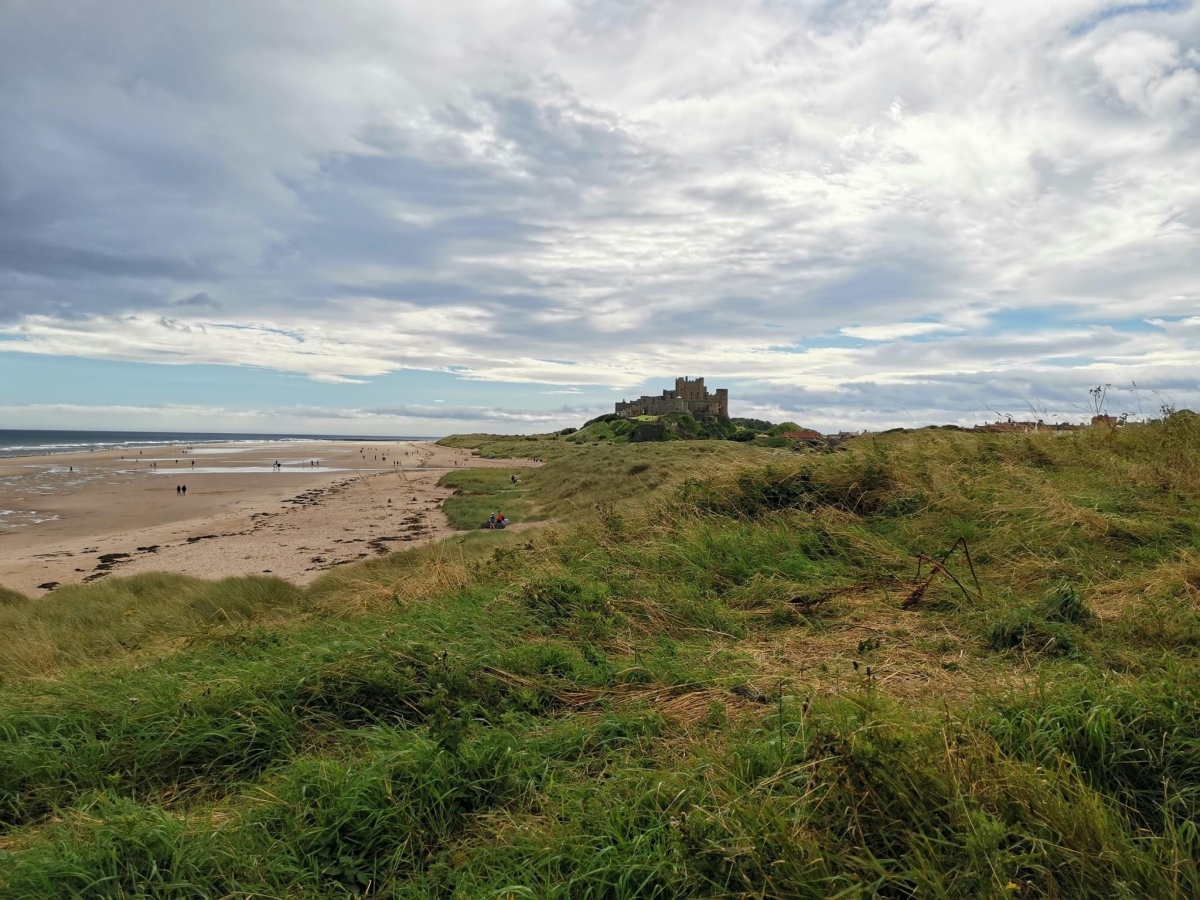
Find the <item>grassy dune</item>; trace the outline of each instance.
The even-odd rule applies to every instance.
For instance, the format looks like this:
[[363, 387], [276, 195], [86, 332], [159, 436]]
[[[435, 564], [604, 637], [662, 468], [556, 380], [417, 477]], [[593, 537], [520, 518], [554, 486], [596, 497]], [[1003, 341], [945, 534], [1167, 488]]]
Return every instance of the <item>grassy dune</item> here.
[[[456, 488], [456, 493], [443, 506], [456, 528], [475, 529], [493, 512], [500, 511], [515, 522], [569, 519], [592, 514], [597, 504], [609, 504], [652, 495], [664, 486], [679, 484], [698, 467], [707, 470], [720, 461], [754, 458], [754, 453], [727, 442], [703, 441], [675, 444], [610, 445], [596, 442], [580, 446], [552, 435], [538, 439], [471, 436], [445, 439], [444, 444], [476, 449], [499, 458], [523, 457], [547, 460], [551, 464], [540, 468], [463, 469], [447, 474], [440, 483]], [[511, 475], [517, 475], [517, 483], [512, 483]]]
[[497, 502], [511, 518], [555, 520], [517, 533], [477, 533], [335, 571], [305, 590], [254, 578], [210, 584], [162, 576], [115, 579], [35, 602], [0, 595], [4, 629], [44, 641], [40, 654], [0, 653], [0, 896], [13, 896], [784, 897], [1191, 897], [1200, 894], [1200, 664], [1200, 424], [1180, 414], [1160, 423], [1064, 435], [970, 435], [932, 430], [851, 441], [844, 453], [798, 454], [719, 442], [621, 446], [470, 436], [457, 441], [491, 454], [545, 458], [541, 469], [447, 475], [460, 492], [447, 507], [467, 525]]

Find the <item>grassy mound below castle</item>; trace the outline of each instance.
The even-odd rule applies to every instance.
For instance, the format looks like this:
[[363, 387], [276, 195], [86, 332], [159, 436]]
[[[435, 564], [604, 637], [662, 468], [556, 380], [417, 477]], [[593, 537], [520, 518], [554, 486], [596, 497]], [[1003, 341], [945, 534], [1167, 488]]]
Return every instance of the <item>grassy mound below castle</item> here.
[[541, 457], [546, 465], [510, 475], [451, 472], [448, 512], [466, 522], [497, 502], [518, 521], [548, 520], [518, 533], [476, 533], [334, 571], [305, 590], [264, 579], [205, 582], [161, 576], [114, 579], [33, 601], [5, 591], [0, 600], [8, 641], [0, 646], [0, 896], [787, 897], [867, 896], [920, 897], [1197, 896], [1200, 798], [1200, 425], [1178, 415], [1157, 423], [1052, 436], [921, 432], [854, 439], [839, 453], [798, 453], [724, 441], [641, 444], [469, 436], [450, 441], [495, 456]]

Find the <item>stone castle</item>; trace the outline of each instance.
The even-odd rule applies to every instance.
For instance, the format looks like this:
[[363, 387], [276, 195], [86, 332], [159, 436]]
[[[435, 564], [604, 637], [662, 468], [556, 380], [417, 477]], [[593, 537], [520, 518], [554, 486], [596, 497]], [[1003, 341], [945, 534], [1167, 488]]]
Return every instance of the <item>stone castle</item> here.
[[645, 396], [633, 401], [620, 401], [615, 404], [615, 414], [625, 417], [634, 417], [644, 415], [663, 415], [673, 413], [688, 413], [697, 419], [712, 418], [728, 419], [728, 389], [718, 389], [711, 395], [707, 390], [702, 377], [694, 378], [681, 377], [676, 379], [674, 390], [664, 390], [661, 396]]

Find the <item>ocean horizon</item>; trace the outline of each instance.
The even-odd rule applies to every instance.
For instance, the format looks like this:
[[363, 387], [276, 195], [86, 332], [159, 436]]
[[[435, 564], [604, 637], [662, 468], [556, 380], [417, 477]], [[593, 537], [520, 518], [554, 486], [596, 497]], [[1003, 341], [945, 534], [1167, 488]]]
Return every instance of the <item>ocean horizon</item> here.
[[38, 456], [62, 453], [118, 448], [136, 449], [179, 444], [195, 445], [199, 444], [298, 441], [316, 440], [358, 442], [367, 441], [433, 441], [439, 438], [430, 436], [383, 435], [344, 435], [281, 433], [277, 434], [169, 431], [121, 431], [0, 429], [0, 457]]

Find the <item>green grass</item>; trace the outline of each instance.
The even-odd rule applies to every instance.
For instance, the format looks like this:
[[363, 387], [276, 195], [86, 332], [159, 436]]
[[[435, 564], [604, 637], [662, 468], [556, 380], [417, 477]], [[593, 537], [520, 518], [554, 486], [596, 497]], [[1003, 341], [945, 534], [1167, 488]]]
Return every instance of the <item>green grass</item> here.
[[0, 586], [0, 607], [21, 605], [30, 601], [28, 597], [16, 591]]
[[[500, 458], [542, 458], [549, 464], [535, 468], [491, 469], [463, 469], [445, 474], [438, 484], [456, 489], [443, 507], [455, 528], [476, 529], [492, 512], [501, 511], [514, 522], [542, 521], [549, 518], [562, 519], [592, 515], [597, 505], [651, 497], [664, 488], [678, 485], [691, 475], [709, 471], [727, 461], [751, 458], [753, 452], [730, 442], [703, 441], [662, 444], [573, 444], [555, 436], [540, 436], [538, 440], [489, 436], [467, 436], [445, 439], [444, 443]], [[518, 484], [512, 484], [509, 477], [518, 475]]]
[[1191, 897], [1200, 893], [1200, 555], [1195, 498], [1200, 488], [1200, 430], [1188, 416], [1147, 425], [1055, 435], [981, 435], [936, 430], [852, 440], [843, 452], [792, 452], [714, 441], [635, 445], [477, 436], [454, 439], [487, 454], [544, 458], [512, 485], [505, 469], [451, 472], [451, 517], [471, 528], [496, 505], [520, 520], [555, 519], [537, 530], [463, 536], [333, 571], [304, 591], [271, 581], [198, 582], [161, 575], [112, 580], [35, 601], [0, 599], [5, 632], [44, 640], [39, 656], [5, 658], [0, 696], [0, 896], [767, 897]]
[[[529, 469], [473, 468], [451, 472], [441, 478], [438, 485], [455, 488], [455, 493], [442, 506], [452, 526], [461, 530], [477, 528], [494, 513], [501, 512], [511, 521], [535, 521], [545, 517], [537, 515], [535, 503], [531, 502], [537, 486], [528, 482]], [[519, 481], [512, 482], [514, 474]]]
[[236, 625], [262, 617], [295, 612], [306, 607], [304, 592], [279, 578], [267, 576], [237, 577], [214, 582], [177, 575], [150, 573], [83, 586], [63, 586], [38, 601], [7, 601], [0, 595], [0, 631], [6, 638], [0, 642], [0, 684], [17, 677], [47, 674], [84, 661], [113, 656], [125, 656], [164, 639], [184, 638], [218, 625]]

